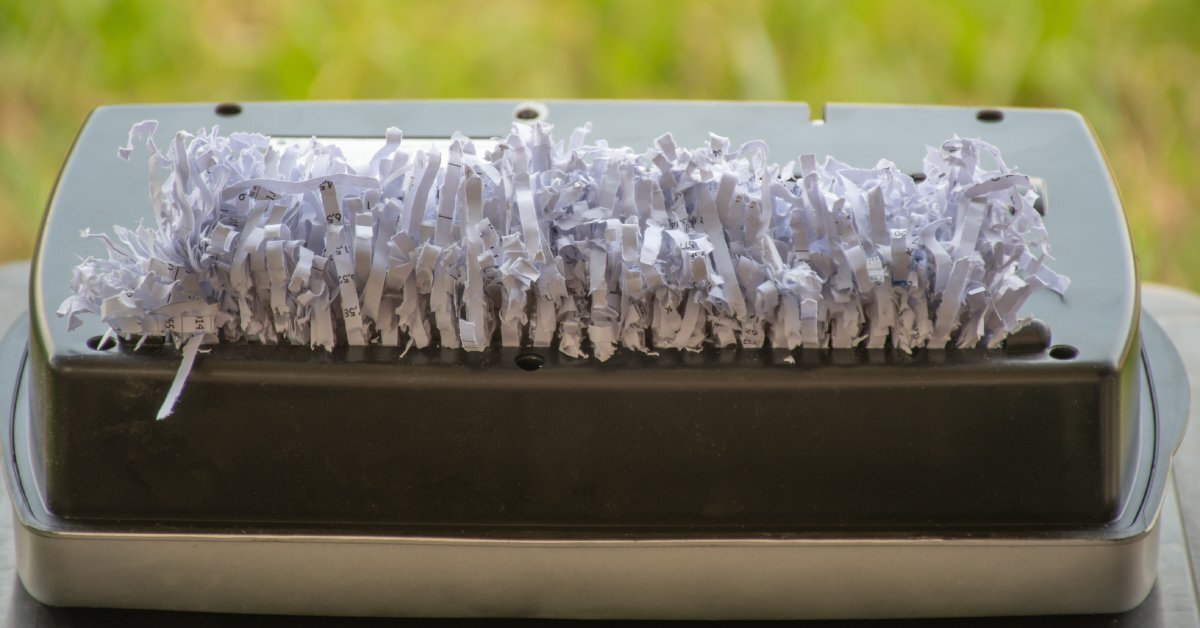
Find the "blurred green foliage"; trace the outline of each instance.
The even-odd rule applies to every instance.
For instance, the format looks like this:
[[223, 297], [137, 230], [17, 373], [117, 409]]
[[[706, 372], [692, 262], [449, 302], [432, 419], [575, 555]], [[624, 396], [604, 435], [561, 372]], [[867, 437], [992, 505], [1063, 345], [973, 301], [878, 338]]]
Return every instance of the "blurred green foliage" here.
[[79, 0], [7, 0], [0, 3], [0, 218], [9, 228], [0, 233], [0, 259], [28, 257], [46, 196], [74, 135], [90, 109], [105, 104], [136, 102], [385, 98], [613, 98], [784, 99], [820, 104], [831, 101], [1062, 107], [1078, 110], [1090, 120], [1106, 149], [1123, 192], [1144, 277], [1200, 289], [1200, 148], [1200, 3], [1190, 0], [904, 2], [741, 0], [734, 2], [623, 0], [589, 3], [561, 0], [466, 2], [320, 2], [196, 0], [190, 2]]

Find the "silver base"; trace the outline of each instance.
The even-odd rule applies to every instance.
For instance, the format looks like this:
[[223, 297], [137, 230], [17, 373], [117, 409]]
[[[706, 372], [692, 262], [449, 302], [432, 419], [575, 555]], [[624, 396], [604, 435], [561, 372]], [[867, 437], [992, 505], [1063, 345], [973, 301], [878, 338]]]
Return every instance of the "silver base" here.
[[1133, 608], [1143, 600], [1154, 583], [1159, 534], [1156, 525], [1126, 539], [1093, 540], [950, 539], [866, 540], [614, 541], [561, 542], [340, 536], [62, 532], [39, 527], [18, 510], [20, 524], [15, 528], [21, 578], [33, 598], [54, 605], [255, 613], [323, 615], [700, 619], [871, 618], [1118, 612]]

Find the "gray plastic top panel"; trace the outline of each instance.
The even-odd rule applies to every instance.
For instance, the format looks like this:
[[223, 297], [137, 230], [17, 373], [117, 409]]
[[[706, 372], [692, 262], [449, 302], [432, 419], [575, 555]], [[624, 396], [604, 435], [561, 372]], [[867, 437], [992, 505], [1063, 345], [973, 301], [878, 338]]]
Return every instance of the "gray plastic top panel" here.
[[[684, 145], [699, 145], [711, 130], [737, 141], [767, 139], [775, 160], [786, 161], [801, 153], [830, 154], [847, 163], [868, 166], [885, 157], [909, 172], [920, 171], [926, 145], [935, 146], [953, 135], [982, 138], [1000, 147], [1008, 163], [1045, 180], [1050, 201], [1045, 221], [1052, 237], [1055, 270], [1069, 276], [1073, 283], [1065, 299], [1043, 290], [1028, 301], [1023, 311], [1049, 323], [1055, 344], [1068, 344], [1080, 349], [1074, 364], [1089, 363], [1108, 373], [1120, 366], [1133, 346], [1137, 321], [1137, 281], [1132, 250], [1118, 196], [1101, 153], [1084, 119], [1071, 111], [1005, 109], [1003, 122], [977, 121], [975, 108], [835, 105], [826, 106], [824, 124], [813, 124], [804, 103], [736, 103], [679, 101], [546, 101], [547, 121], [564, 130], [592, 121], [595, 137], [641, 149], [650, 146], [655, 137], [669, 131]], [[31, 284], [33, 332], [50, 358], [87, 353], [86, 339], [105, 330], [94, 317], [74, 334], [52, 313], [69, 292], [68, 280], [79, 256], [103, 255], [102, 245], [76, 237], [81, 228], [105, 231], [115, 224], [130, 225], [153, 218], [147, 192], [147, 170], [140, 152], [128, 163], [116, 159], [116, 148], [125, 144], [128, 129], [134, 122], [152, 118], [160, 121], [156, 142], [164, 146], [175, 131], [217, 125], [225, 132], [244, 131], [286, 136], [381, 137], [387, 126], [398, 126], [410, 137], [444, 137], [457, 130], [476, 138], [505, 134], [519, 101], [375, 101], [347, 102], [244, 103], [238, 116], [217, 116], [213, 104], [115, 106], [98, 108], [85, 124], [64, 167], [43, 226]], [[64, 249], [63, 242], [79, 243]]]

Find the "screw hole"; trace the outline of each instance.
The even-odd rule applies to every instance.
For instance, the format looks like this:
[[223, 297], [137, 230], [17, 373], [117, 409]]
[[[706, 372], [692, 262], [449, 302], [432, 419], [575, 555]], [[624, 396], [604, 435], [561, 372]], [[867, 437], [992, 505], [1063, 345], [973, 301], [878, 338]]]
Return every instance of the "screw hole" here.
[[86, 345], [89, 349], [97, 351], [107, 351], [116, 347], [117, 343], [116, 339], [111, 335], [104, 336], [98, 335], [90, 338], [86, 341]]
[[524, 121], [531, 121], [543, 118], [548, 114], [547, 109], [544, 104], [537, 102], [530, 101], [521, 103], [514, 109], [513, 118]]
[[993, 123], [1002, 121], [1004, 118], [1004, 114], [1002, 111], [993, 109], [985, 109], [977, 112], [976, 116], [977, 120], [984, 122]]
[[219, 103], [215, 108], [216, 114], [222, 116], [234, 116], [239, 114], [242, 112], [242, 108], [238, 103]]
[[927, 176], [923, 173], [912, 173], [911, 177], [915, 183], [920, 183], [926, 180]]
[[541, 355], [534, 353], [521, 353], [515, 357], [514, 362], [520, 368], [527, 371], [534, 371], [539, 369], [544, 365], [545, 361]]
[[1071, 360], [1078, 356], [1078, 349], [1069, 345], [1054, 345], [1049, 352], [1050, 357], [1060, 360]]

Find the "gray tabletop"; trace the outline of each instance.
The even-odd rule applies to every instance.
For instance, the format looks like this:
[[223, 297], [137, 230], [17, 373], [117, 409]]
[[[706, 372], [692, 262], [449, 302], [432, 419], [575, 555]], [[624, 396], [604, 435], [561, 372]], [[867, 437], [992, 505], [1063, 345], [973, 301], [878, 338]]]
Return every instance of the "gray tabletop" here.
[[[967, 626], [971, 627], [1028, 626], [1082, 627], [1086, 626], [1200, 628], [1200, 606], [1197, 601], [1197, 579], [1193, 567], [1200, 558], [1200, 432], [1194, 429], [1186, 435], [1174, 462], [1171, 482], [1160, 521], [1162, 526], [1157, 583], [1145, 602], [1137, 608], [1121, 615], [884, 621], [804, 622], [804, 626]], [[363, 619], [304, 617], [277, 617], [168, 612], [54, 608], [40, 604], [26, 593], [16, 576], [11, 510], [0, 506], [0, 628], [32, 627], [57, 628], [168, 626], [177, 627], [214, 626], [393, 626], [429, 620]], [[1143, 305], [1171, 336], [1190, 373], [1192, 399], [1200, 399], [1200, 296], [1173, 288], [1151, 285], [1142, 287]], [[0, 331], [7, 329], [26, 304], [27, 263], [0, 265]], [[1192, 403], [1192, 421], [1200, 411], [1200, 404]]]

